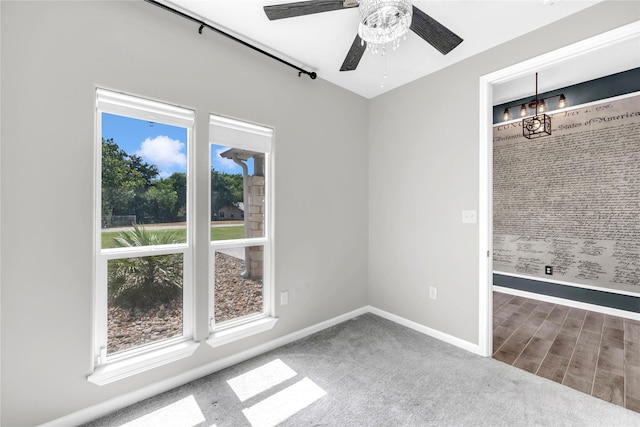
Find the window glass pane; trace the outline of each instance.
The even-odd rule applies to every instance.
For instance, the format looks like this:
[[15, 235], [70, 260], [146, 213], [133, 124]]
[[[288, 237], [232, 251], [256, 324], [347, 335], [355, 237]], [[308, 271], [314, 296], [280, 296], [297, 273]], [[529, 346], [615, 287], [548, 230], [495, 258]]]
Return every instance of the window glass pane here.
[[110, 354], [140, 345], [151, 343], [182, 335], [183, 329], [183, 254], [178, 254], [125, 258], [108, 261], [108, 305], [107, 328], [107, 353]]
[[[121, 231], [132, 231], [132, 224], [144, 224], [147, 229], [152, 227], [160, 233], [170, 230], [177, 242], [186, 243], [187, 192], [187, 128], [174, 126], [106, 113], [101, 113], [102, 131], [102, 168], [101, 201], [102, 249], [120, 246], [115, 239]], [[166, 239], [163, 243], [174, 243]]]
[[262, 246], [222, 249], [215, 251], [215, 273], [214, 282], [215, 286], [214, 301], [214, 322], [220, 322], [237, 318], [251, 314], [263, 312], [263, 279], [264, 255]]
[[221, 240], [264, 237], [265, 209], [265, 154], [258, 152], [211, 144], [211, 241]]

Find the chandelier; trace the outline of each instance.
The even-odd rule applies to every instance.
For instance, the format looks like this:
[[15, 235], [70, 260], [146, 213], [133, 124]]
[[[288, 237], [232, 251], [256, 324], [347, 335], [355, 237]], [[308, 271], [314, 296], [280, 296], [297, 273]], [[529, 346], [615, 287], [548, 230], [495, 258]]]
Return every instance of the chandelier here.
[[406, 33], [410, 29], [413, 12], [413, 8], [410, 0], [359, 0], [360, 21], [358, 29], [358, 34], [362, 40], [363, 45], [366, 41], [367, 47], [372, 53], [376, 54], [381, 51], [383, 56], [386, 52], [386, 48], [387, 44], [391, 44], [392, 48], [396, 49], [399, 45], [401, 38], [406, 38]]
[[533, 117], [524, 118], [522, 122], [523, 136], [529, 139], [533, 139], [551, 135], [551, 117], [545, 114], [546, 106], [543, 99], [540, 103], [538, 99], [538, 72], [536, 74], [535, 104], [534, 102], [535, 113]]

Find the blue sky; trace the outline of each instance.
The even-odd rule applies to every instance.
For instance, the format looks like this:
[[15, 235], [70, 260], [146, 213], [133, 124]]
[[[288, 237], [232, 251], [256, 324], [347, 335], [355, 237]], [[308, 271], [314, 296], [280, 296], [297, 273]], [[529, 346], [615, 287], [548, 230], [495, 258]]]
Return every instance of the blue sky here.
[[159, 123], [153, 123], [133, 118], [103, 113], [102, 118], [102, 137], [106, 139], [112, 138], [118, 146], [129, 154], [134, 154], [143, 158], [145, 162], [156, 165], [159, 169], [161, 178], [165, 178], [176, 172], [186, 172], [187, 160], [187, 129]]
[[[145, 162], [156, 165], [160, 172], [160, 178], [165, 178], [176, 172], [186, 172], [187, 160], [187, 129], [160, 123], [152, 123], [142, 120], [105, 113], [102, 114], [102, 137], [106, 139], [112, 138], [117, 145], [129, 154], [134, 154], [142, 157]], [[232, 174], [241, 173], [241, 168], [232, 161], [220, 157], [219, 153], [226, 151], [229, 147], [211, 145], [211, 165], [218, 171]]]

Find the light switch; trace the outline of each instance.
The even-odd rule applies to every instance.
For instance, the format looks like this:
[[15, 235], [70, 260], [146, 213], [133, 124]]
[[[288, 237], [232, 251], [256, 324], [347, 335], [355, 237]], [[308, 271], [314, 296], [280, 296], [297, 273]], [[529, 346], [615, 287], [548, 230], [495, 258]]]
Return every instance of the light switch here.
[[477, 211], [475, 210], [463, 210], [462, 213], [462, 222], [465, 223], [477, 223]]

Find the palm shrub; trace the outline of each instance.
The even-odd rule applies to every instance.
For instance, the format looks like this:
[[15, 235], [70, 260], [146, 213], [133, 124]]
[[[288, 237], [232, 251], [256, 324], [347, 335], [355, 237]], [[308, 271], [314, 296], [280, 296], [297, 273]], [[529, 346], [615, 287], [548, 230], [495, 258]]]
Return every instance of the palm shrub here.
[[[168, 254], [170, 255], [147, 256], [116, 259], [109, 262], [108, 273], [108, 295], [111, 302], [116, 306], [125, 308], [147, 308], [174, 301], [182, 297], [183, 279], [183, 262], [181, 254]], [[134, 247], [160, 245], [179, 243], [179, 238], [172, 232], [154, 233], [134, 223], [133, 230], [120, 232], [114, 239], [116, 247]]]

